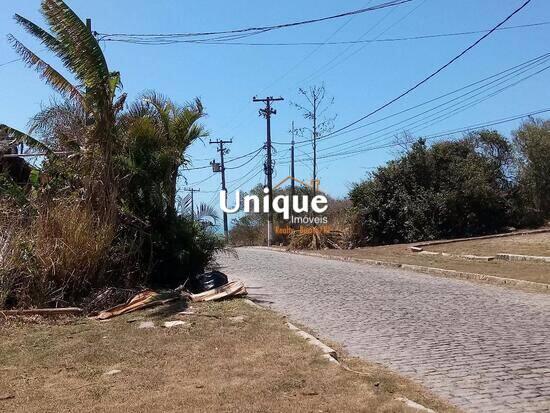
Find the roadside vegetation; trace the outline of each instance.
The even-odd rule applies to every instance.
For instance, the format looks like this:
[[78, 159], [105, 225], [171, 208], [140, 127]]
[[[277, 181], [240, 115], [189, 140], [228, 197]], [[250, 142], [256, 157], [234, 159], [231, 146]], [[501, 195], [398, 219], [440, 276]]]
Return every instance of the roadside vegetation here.
[[10, 145], [0, 148], [0, 153], [8, 151], [16, 145], [22, 145], [46, 156], [35, 168], [16, 158], [2, 158], [0, 166], [0, 201], [2, 208], [0, 223], [0, 307], [62, 306], [79, 304], [101, 289], [111, 286], [130, 288], [149, 286], [176, 286], [204, 270], [225, 245], [210, 227], [191, 220], [188, 212], [177, 211], [177, 185], [182, 167], [191, 163], [186, 153], [190, 146], [208, 135], [203, 122], [206, 113], [199, 98], [181, 105], [156, 92], [148, 91], [128, 105], [122, 86], [122, 75], [110, 68], [98, 42], [86, 26], [62, 0], [44, 0], [41, 11], [49, 26], [45, 30], [18, 14], [15, 20], [60, 60], [72, 77], [67, 78], [13, 36], [9, 35], [9, 41], [28, 66], [60, 94], [30, 120], [28, 134], [4, 125], [0, 125], [0, 138]]
[[[550, 216], [550, 121], [530, 119], [508, 138], [493, 130], [479, 130], [458, 139], [444, 139], [430, 145], [425, 139], [408, 139], [401, 154], [394, 160], [370, 173], [364, 180], [353, 185], [346, 200], [329, 200], [328, 223], [342, 235], [336, 245], [325, 242], [313, 244], [309, 235], [306, 242], [293, 242], [297, 236], [279, 236], [275, 241], [297, 249], [315, 249], [332, 248], [341, 249], [493, 234], [516, 228], [534, 228], [542, 226]], [[246, 214], [236, 221], [231, 238], [238, 246], [264, 242], [265, 223], [260, 216]], [[284, 225], [279, 216], [276, 225]]]

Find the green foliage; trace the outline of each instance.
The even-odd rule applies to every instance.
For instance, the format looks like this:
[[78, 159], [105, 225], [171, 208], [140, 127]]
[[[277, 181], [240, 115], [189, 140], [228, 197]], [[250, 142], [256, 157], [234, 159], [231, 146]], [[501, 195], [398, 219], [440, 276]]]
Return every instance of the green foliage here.
[[192, 222], [187, 216], [170, 215], [156, 222], [150, 240], [151, 253], [153, 257], [153, 266], [149, 280], [151, 285], [174, 287], [183, 284], [188, 278], [203, 272], [206, 266], [213, 261], [216, 253], [224, 249], [224, 239], [212, 231], [196, 222]]
[[375, 244], [401, 242], [411, 242], [420, 240], [484, 234], [498, 231], [509, 223], [509, 186], [506, 177], [506, 167], [512, 151], [506, 140], [495, 132], [482, 131], [457, 141], [444, 141], [429, 147], [421, 139], [402, 157], [377, 170], [365, 181], [354, 186], [350, 193], [350, 197], [359, 216], [359, 226], [355, 241], [360, 244], [371, 243]]
[[521, 126], [518, 130], [514, 132], [514, 142], [518, 155], [519, 166], [518, 164], [519, 174], [518, 179], [521, 193], [525, 202], [535, 211], [539, 211], [542, 216], [546, 217], [550, 217], [550, 121], [540, 121], [532, 119]]

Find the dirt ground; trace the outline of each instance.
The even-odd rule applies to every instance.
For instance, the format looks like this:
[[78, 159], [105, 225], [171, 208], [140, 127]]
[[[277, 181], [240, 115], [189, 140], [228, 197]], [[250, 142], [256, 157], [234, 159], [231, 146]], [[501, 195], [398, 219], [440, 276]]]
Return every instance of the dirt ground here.
[[[514, 262], [495, 260], [488, 262], [472, 261], [457, 257], [450, 257], [425, 255], [411, 252], [410, 247], [415, 244], [398, 244], [385, 246], [359, 248], [351, 250], [324, 250], [324, 254], [331, 255], [387, 261], [468, 272], [485, 274], [500, 277], [524, 280], [550, 284], [550, 264], [531, 262]], [[452, 243], [423, 247], [427, 251], [447, 252], [455, 254], [494, 255], [499, 252], [529, 255], [550, 255], [550, 233], [542, 233], [509, 237]]]
[[[0, 411], [23, 412], [95, 411], [118, 412], [133, 411], [259, 412], [305, 411], [310, 412], [415, 412], [395, 398], [401, 395], [442, 412], [457, 411], [436, 399], [418, 386], [379, 367], [356, 359], [343, 358], [344, 365], [364, 374], [348, 371], [323, 359], [318, 351], [288, 330], [284, 318], [272, 312], [252, 307], [239, 300], [193, 305], [194, 315], [174, 316], [181, 308], [179, 304], [124, 316], [105, 322], [83, 319], [69, 319], [61, 322], [1, 320], [0, 328]], [[186, 320], [186, 325], [168, 329], [160, 326], [165, 320]], [[138, 329], [139, 323], [149, 320], [157, 325], [152, 329]]]
[[426, 247], [425, 250], [432, 251], [453, 253], [454, 254], [471, 254], [485, 256], [493, 256], [499, 253], [503, 253], [538, 256], [550, 256], [550, 233], [533, 234], [519, 235], [511, 237], [496, 238], [477, 241], [469, 241], [430, 246]]

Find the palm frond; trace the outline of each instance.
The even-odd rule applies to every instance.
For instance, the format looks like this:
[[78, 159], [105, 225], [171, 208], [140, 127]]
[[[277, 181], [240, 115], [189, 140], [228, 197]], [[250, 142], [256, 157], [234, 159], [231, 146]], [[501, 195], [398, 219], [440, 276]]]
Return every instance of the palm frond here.
[[69, 99], [59, 102], [54, 99], [50, 102], [48, 106], [44, 107], [36, 114], [32, 118], [29, 123], [29, 134], [37, 135], [47, 144], [57, 150], [78, 151], [84, 143], [88, 133], [87, 128], [87, 114], [84, 108], [77, 102]]
[[50, 153], [53, 151], [47, 145], [40, 141], [14, 128], [12, 128], [4, 124], [0, 124], [0, 134], [2, 134], [13, 140], [13, 143], [18, 144], [23, 143], [29, 147], [48, 153]]
[[20, 42], [13, 35], [8, 35], [8, 40], [17, 53], [21, 56], [22, 60], [30, 67], [34, 68], [39, 74], [42, 79], [65, 97], [72, 99], [77, 99], [81, 104], [85, 104], [84, 99], [79, 90], [57, 71], [47, 63], [40, 58]]
[[98, 42], [79, 17], [61, 0], [42, 0], [42, 11], [52, 30], [63, 46], [60, 50], [55, 50], [67, 68], [71, 70], [77, 78], [96, 98], [102, 104], [108, 104], [110, 96], [108, 88], [110, 80], [110, 73], [104, 55]]
[[150, 106], [154, 108], [159, 128], [159, 132], [169, 139], [171, 132], [171, 117], [170, 115], [173, 111], [175, 106], [168, 98], [163, 95], [153, 91], [146, 91], [141, 97], [141, 101]]
[[201, 203], [197, 208], [196, 215], [197, 220], [202, 221], [209, 219], [213, 220], [214, 224], [218, 222], [219, 218], [219, 216], [215, 208], [205, 203]]
[[15, 21], [22, 26], [25, 30], [39, 39], [45, 45], [50, 49], [57, 52], [57, 51], [62, 50], [62, 46], [57, 38], [52, 35], [34, 23], [16, 13], [14, 16]]

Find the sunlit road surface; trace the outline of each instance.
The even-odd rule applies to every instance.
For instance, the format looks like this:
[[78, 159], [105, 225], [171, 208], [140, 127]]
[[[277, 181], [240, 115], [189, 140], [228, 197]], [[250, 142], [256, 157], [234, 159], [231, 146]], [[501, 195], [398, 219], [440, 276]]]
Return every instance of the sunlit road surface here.
[[383, 364], [393, 370], [415, 380], [465, 411], [476, 412], [550, 412], [550, 295], [529, 293], [465, 281], [438, 277], [402, 270], [257, 249], [238, 249], [239, 259], [224, 256], [219, 259], [229, 277], [246, 281], [252, 299], [269, 306], [314, 329], [323, 337], [342, 343], [350, 354]]

